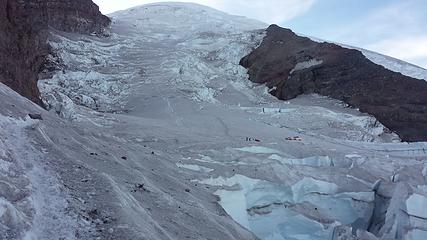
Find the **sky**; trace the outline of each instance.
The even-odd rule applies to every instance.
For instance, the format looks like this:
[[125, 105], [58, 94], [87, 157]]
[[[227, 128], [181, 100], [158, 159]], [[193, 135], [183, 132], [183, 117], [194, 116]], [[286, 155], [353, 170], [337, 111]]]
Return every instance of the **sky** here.
[[[194, 0], [193, 2], [213, 7], [231, 14], [240, 15], [260, 20], [267, 23], [274, 23], [284, 27], [291, 28], [294, 32], [326, 40], [363, 48], [404, 60], [427, 69], [427, 0], [421, 0]], [[100, 10], [105, 14], [143, 4], [160, 1], [140, 0], [93, 0], [100, 6]]]

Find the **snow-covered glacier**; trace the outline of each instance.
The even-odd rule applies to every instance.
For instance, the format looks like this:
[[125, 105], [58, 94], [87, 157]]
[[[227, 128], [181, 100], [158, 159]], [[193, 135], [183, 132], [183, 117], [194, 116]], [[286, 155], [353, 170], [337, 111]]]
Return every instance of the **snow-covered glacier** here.
[[[397, 136], [371, 116], [359, 112], [338, 101], [316, 95], [308, 95], [286, 102], [273, 98], [266, 87], [249, 82], [246, 70], [239, 65], [240, 59], [260, 44], [265, 34], [266, 24], [242, 17], [229, 15], [207, 7], [185, 3], [158, 3], [140, 6], [111, 14], [113, 22], [107, 39], [52, 31], [49, 41], [55, 53], [49, 58], [57, 70], [38, 83], [49, 113], [0, 85], [0, 100], [5, 104], [0, 111], [0, 177], [0, 233], [7, 233], [6, 239], [253, 239], [279, 240], [356, 239], [396, 239], [427, 240], [427, 143], [402, 143]], [[43, 120], [29, 119], [28, 113], [41, 113]], [[17, 173], [13, 176], [6, 175], [12, 169]]]

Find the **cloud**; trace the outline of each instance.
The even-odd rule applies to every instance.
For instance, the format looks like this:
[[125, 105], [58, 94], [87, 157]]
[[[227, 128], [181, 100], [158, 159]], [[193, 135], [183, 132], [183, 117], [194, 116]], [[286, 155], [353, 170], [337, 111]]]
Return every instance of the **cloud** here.
[[229, 13], [237, 15], [241, 15], [260, 20], [269, 23], [281, 23], [294, 18], [304, 13], [309, 10], [312, 5], [314, 4], [315, 0], [232, 0], [234, 1], [226, 0], [202, 0], [197, 2], [211, 6]]
[[[426, 50], [427, 42], [427, 31], [424, 23], [427, 22], [427, 6], [424, 0], [411, 0], [399, 1], [387, 1], [379, 7], [373, 8], [366, 7], [366, 10], [353, 18], [341, 18], [321, 29], [316, 29], [319, 35], [325, 39], [346, 44], [364, 48], [407, 61], [418, 65], [427, 68], [427, 54]], [[209, 6], [231, 14], [245, 16], [263, 21], [267, 23], [284, 23], [299, 16], [303, 15], [309, 11], [315, 3], [321, 4], [325, 4], [318, 0], [194, 0], [193, 2]], [[158, 0], [93, 0], [100, 6], [102, 13], [108, 13], [129, 8], [135, 6], [160, 1]], [[322, 19], [316, 19], [316, 15], [309, 15], [303, 17], [312, 21], [322, 21]], [[313, 23], [312, 26], [318, 26]], [[323, 12], [320, 14], [327, 14]]]
[[391, 56], [410, 62], [414, 63], [423, 67], [427, 69], [427, 35], [422, 36], [410, 36], [381, 40], [368, 45], [366, 47], [371, 50], [378, 52], [384, 53]]
[[[280, 23], [296, 17], [304, 13], [309, 10], [316, 0], [194, 0], [193, 2], [212, 7], [226, 12], [231, 14], [245, 16], [269, 23]], [[160, 1], [138, 0], [95, 0], [93, 1], [99, 5], [102, 12], [107, 14], [115, 11], [129, 8], [134, 6]]]
[[376, 9], [365, 17], [340, 29], [336, 29], [335, 34], [331, 35], [332, 40], [368, 49], [374, 51], [413, 63], [422, 67], [427, 68], [427, 32], [424, 24], [427, 19], [425, 16], [423, 7], [419, 0], [406, 0], [408, 1], [393, 3], [385, 6], [379, 9]]

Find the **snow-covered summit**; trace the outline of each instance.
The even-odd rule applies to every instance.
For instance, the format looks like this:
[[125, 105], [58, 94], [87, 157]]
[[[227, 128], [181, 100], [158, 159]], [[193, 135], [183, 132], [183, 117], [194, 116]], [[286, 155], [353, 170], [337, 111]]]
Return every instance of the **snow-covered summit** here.
[[116, 23], [114, 24], [132, 26], [134, 31], [147, 33], [162, 30], [170, 34], [182, 34], [191, 35], [195, 32], [220, 32], [232, 34], [241, 31], [259, 29], [265, 28], [268, 25], [259, 21], [240, 16], [231, 15], [209, 7], [193, 3], [166, 2], [155, 3], [138, 6], [130, 9], [116, 12], [110, 15]]

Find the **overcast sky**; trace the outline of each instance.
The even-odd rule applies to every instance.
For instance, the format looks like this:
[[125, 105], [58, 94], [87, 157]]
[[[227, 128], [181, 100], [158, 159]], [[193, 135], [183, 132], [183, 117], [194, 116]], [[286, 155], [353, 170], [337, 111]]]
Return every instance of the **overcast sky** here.
[[[372, 50], [404, 60], [418, 65], [427, 68], [427, 0], [421, 0], [194, 0], [193, 2], [210, 6], [223, 11], [233, 14], [246, 16], [269, 23], [275, 23], [290, 28], [295, 32], [323, 39], [347, 44]], [[160, 1], [140, 0], [93, 0], [99, 5], [102, 12], [106, 14], [138, 5]]]

